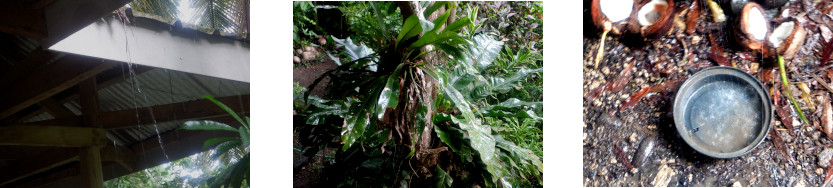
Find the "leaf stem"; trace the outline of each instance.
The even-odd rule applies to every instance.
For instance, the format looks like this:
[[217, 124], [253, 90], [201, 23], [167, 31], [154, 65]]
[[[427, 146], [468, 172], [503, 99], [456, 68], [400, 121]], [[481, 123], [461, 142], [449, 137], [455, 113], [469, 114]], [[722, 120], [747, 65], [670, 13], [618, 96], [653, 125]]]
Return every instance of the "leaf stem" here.
[[778, 63], [783, 85], [786, 93], [795, 110], [796, 110], [802, 120], [805, 124], [808, 124], [808, 122], [802, 111], [792, 95], [788, 83], [785, 67], [783, 60], [783, 59], [779, 54], [778, 59]]

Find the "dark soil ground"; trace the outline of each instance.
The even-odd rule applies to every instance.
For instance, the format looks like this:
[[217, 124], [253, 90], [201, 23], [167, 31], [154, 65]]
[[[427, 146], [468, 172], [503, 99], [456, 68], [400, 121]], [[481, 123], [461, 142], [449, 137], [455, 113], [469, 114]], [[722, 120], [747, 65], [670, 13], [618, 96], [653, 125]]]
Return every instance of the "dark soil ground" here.
[[[833, 113], [824, 113], [824, 106], [830, 106], [830, 90], [823, 85], [830, 85], [833, 74], [829, 63], [820, 62], [829, 33], [825, 30], [833, 30], [833, 2], [823, 1], [799, 0], [767, 11], [769, 17], [792, 17], [799, 20], [807, 31], [807, 37], [797, 55], [787, 61], [790, 89], [810, 123], [802, 123], [785, 96], [776, 62], [738, 45], [733, 36], [730, 20], [715, 24], [708, 7], [699, 9], [700, 14], [687, 14], [693, 1], [676, 1], [677, 18], [684, 21], [690, 16], [699, 16], [691, 34], [685, 32], [686, 23], [678, 24], [665, 36], [647, 42], [620, 36], [608, 36], [604, 49], [605, 55], [598, 68], [594, 68], [594, 59], [599, 46], [601, 31], [590, 24], [589, 6], [585, 6], [585, 17], [583, 47], [584, 55], [583, 92], [584, 96], [583, 107], [584, 116], [583, 135], [583, 185], [588, 186], [777, 186], [822, 186], [832, 169], [829, 164], [833, 143], [823, 127], [833, 123], [822, 119], [830, 118]], [[717, 159], [702, 155], [690, 148], [679, 136], [675, 127], [671, 110], [677, 87], [691, 75], [703, 69], [719, 65], [719, 63], [746, 71], [762, 81], [772, 95], [774, 108], [781, 113], [773, 113], [770, 133], [756, 149], [739, 157], [728, 159]], [[806, 84], [809, 94], [797, 88]], [[725, 10], [729, 18], [734, 16], [729, 10]], [[790, 10], [782, 15], [784, 9]]]
[[[327, 148], [318, 152], [317, 155], [307, 156], [300, 151], [293, 151], [293, 166], [294, 170], [293, 181], [293, 187], [312, 187], [317, 184], [318, 177], [321, 173], [320, 169], [329, 159], [323, 155], [332, 155], [331, 152], [336, 150], [333, 148]], [[337, 68], [335, 63], [327, 59], [315, 59], [296, 66], [293, 70], [293, 82], [297, 82], [302, 86], [306, 88], [327, 71]], [[323, 96], [325, 91], [326, 85], [329, 81], [329, 78], [325, 78], [313, 89], [309, 90], [311, 96]], [[306, 147], [301, 145], [296, 134], [298, 130], [295, 130], [293, 147], [302, 150]]]

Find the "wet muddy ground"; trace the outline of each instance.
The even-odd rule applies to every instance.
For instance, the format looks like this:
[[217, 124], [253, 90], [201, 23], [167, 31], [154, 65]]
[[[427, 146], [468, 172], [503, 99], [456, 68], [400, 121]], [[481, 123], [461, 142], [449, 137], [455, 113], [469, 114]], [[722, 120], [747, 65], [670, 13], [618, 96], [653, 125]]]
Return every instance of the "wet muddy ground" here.
[[[677, 22], [668, 34], [658, 39], [642, 42], [640, 38], [616, 36], [608, 36], [605, 41], [604, 56], [597, 68], [593, 65], [598, 50], [601, 31], [589, 22], [589, 6], [585, 5], [585, 20], [583, 46], [583, 95], [583, 185], [590, 186], [823, 186], [833, 169], [830, 164], [833, 151], [830, 132], [833, 127], [833, 109], [830, 98], [833, 91], [829, 87], [833, 73], [830, 62], [821, 62], [826, 46], [830, 46], [833, 27], [833, 2], [806, 0], [789, 2], [782, 7], [772, 8], [767, 11], [769, 19], [790, 17], [798, 20], [807, 31], [807, 36], [797, 54], [786, 61], [789, 89], [783, 89], [776, 62], [771, 58], [761, 57], [761, 53], [744, 49], [734, 40], [731, 20], [715, 23], [707, 6], [699, 6], [695, 14], [690, 14], [693, 1], [675, 1]], [[770, 92], [774, 109], [770, 132], [763, 142], [754, 150], [737, 158], [717, 159], [700, 154], [692, 149], [679, 137], [673, 121], [672, 104], [678, 87], [692, 74], [712, 66], [730, 66], [738, 68], [758, 78]], [[802, 122], [783, 93], [790, 91], [799, 104], [809, 123]], [[694, 15], [694, 24], [686, 24], [684, 20]], [[735, 16], [726, 9], [727, 17]]]

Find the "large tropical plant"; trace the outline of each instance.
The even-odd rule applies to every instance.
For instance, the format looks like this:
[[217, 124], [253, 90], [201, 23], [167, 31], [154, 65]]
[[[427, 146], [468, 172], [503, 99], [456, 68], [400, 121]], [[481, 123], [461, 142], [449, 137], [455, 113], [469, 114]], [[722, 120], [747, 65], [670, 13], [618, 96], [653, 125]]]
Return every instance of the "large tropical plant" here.
[[[333, 126], [328, 119], [341, 118], [339, 140], [341, 148], [336, 155], [336, 163], [325, 177], [336, 181], [323, 181], [349, 186], [385, 185], [424, 186], [467, 186], [474, 185], [511, 187], [529, 179], [541, 179], [542, 163], [533, 153], [493, 134], [490, 126], [482, 123], [480, 118], [491, 116], [505, 116], [542, 119], [534, 113], [516, 108], [542, 105], [513, 99], [493, 105], [474, 105], [490, 94], [505, 92], [511, 89], [512, 85], [531, 73], [540, 72], [542, 69], [522, 69], [506, 77], [481, 75], [481, 72], [489, 68], [502, 49], [502, 43], [484, 35], [468, 38], [460, 33], [461, 28], [474, 25], [466, 16], [451, 23], [446, 23], [450, 16], [449, 11], [442, 13], [434, 21], [425, 18], [441, 7], [449, 9], [457, 8], [454, 2], [434, 2], [422, 8], [416, 3], [416, 12], [405, 19], [398, 33], [388, 38], [378, 38], [373, 41], [385, 41], [383, 47], [374, 49], [348, 38], [344, 39], [332, 38], [349, 57], [349, 61], [343, 63], [335, 56], [329, 55], [340, 66], [316, 80], [310, 88], [315, 86], [325, 75], [336, 81], [328, 84], [331, 91], [337, 91], [328, 96], [331, 100], [305, 96], [306, 108], [299, 113], [306, 118], [307, 126]], [[420, 58], [425, 55], [438, 52], [450, 55], [446, 62], [430, 62]], [[387, 171], [380, 176], [367, 177], [367, 174], [376, 174], [380, 171]]]
[[214, 153], [211, 157], [216, 159], [223, 158], [231, 158], [231, 160], [228, 159], [224, 160], [234, 162], [228, 168], [222, 169], [218, 175], [209, 179], [210, 187], [218, 187], [222, 186], [229, 187], [240, 187], [244, 179], [247, 183], [251, 183], [249, 174], [250, 170], [249, 156], [250, 135], [249, 122], [249, 118], [245, 116], [245, 121], [236, 114], [232, 109], [208, 95], [203, 95], [203, 97], [211, 101], [221, 108], [238, 121], [241, 126], [236, 128], [224, 123], [209, 120], [189, 121], [180, 126], [180, 129], [189, 130], [220, 131], [228, 131], [238, 133], [238, 136], [232, 137], [218, 137], [209, 139], [204, 142], [204, 149], [214, 146]]

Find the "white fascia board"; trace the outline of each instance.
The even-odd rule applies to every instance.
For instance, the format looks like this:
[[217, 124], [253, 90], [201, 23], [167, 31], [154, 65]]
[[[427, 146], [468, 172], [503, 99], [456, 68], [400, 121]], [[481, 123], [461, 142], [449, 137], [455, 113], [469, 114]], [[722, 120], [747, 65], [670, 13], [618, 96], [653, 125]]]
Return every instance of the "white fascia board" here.
[[250, 83], [250, 67], [249, 44], [236, 40], [207, 34], [194, 30], [175, 27], [158, 21], [145, 18], [135, 17], [129, 26], [113, 16], [106, 16], [73, 34], [49, 48], [51, 50], [76, 54], [123, 62], [139, 64], [238, 81]]

